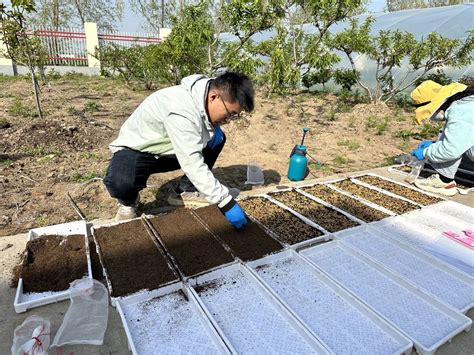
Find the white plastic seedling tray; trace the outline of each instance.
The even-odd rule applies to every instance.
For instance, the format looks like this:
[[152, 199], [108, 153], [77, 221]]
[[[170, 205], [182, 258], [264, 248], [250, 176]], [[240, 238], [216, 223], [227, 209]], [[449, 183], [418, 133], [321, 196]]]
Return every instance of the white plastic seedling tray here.
[[385, 232], [384, 236], [416, 247], [427, 252], [441, 261], [447, 263], [470, 276], [474, 276], [474, 262], [473, 251], [458, 243], [448, 238], [443, 236], [441, 232], [425, 225], [421, 221], [411, 220], [404, 215], [385, 219], [371, 224], [372, 226], [380, 229]]
[[[423, 209], [421, 210], [412, 212], [404, 215], [408, 219], [416, 223], [421, 223], [440, 232], [452, 231], [458, 234], [462, 235], [462, 231], [467, 229], [474, 230], [474, 218], [470, 221], [466, 221], [462, 219], [457, 218], [443, 212], [433, 211], [429, 209]], [[474, 258], [474, 251], [473, 256]]]
[[306, 354], [310, 353], [327, 354], [332, 353], [320, 342], [282, 305], [272, 296], [246, 267], [238, 263], [189, 280], [194, 286], [198, 285], [203, 288], [197, 292], [193, 290], [201, 306], [207, 314], [220, 328], [236, 353], [289, 353], [293, 354], [302, 353]]
[[389, 215], [390, 216], [394, 216], [398, 214], [386, 208], [372, 202], [364, 199], [361, 197], [355, 194], [351, 193], [333, 185], [332, 184], [332, 183], [344, 180], [346, 180], [345, 178], [343, 179], [333, 180], [326, 183], [324, 184], [328, 187], [342, 194], [352, 198], [360, 202], [361, 203], [378, 210], [383, 212]]
[[372, 259], [411, 283], [447, 304], [460, 311], [465, 313], [474, 306], [474, 284], [471, 279], [463, 273], [457, 271], [440, 263], [434, 258], [417, 249], [398, 243], [394, 240], [382, 237], [384, 233], [379, 230], [367, 226], [354, 231], [343, 231], [335, 234], [336, 238]]
[[393, 354], [410, 353], [413, 343], [407, 338], [342, 288], [303, 259], [294, 250], [288, 250], [247, 264], [260, 279], [264, 282], [266, 287], [284, 302], [318, 338], [322, 339], [335, 354]]
[[445, 200], [445, 198], [439, 195], [434, 194], [420, 189], [411, 184], [407, 183], [402, 183], [392, 179], [372, 173], [363, 173], [351, 176], [351, 180], [361, 185], [377, 189], [392, 195], [398, 198], [403, 199], [407, 201], [420, 206], [423, 207], [424, 205], [418, 203], [405, 197], [390, 192], [381, 188], [362, 181], [357, 179], [360, 177], [365, 176], [373, 176], [392, 183], [418, 192], [428, 196], [435, 197], [442, 200]]
[[462, 220], [466, 222], [474, 222], [474, 208], [452, 201], [442, 201], [442, 202], [432, 205], [425, 207], [424, 209], [432, 211], [438, 213], [446, 214], [457, 218]]
[[[95, 230], [112, 226], [124, 223], [130, 222], [130, 220], [124, 220], [126, 221], [113, 222], [94, 227], [91, 230], [92, 235], [96, 246], [96, 250], [99, 257], [102, 268], [103, 275], [105, 276], [106, 281], [109, 292], [110, 295], [112, 295], [112, 286], [108, 272], [106, 268], [102, 259], [102, 255], [99, 244], [96, 239], [95, 234]], [[176, 277], [175, 279], [160, 287], [162, 287], [176, 282], [180, 279], [174, 268], [167, 258], [163, 253], [162, 249], [152, 235], [149, 235], [151, 239], [156, 246], [158, 252], [165, 258], [170, 269], [172, 270]], [[150, 290], [140, 290], [132, 294], [124, 296], [114, 297], [110, 296], [110, 297], [112, 307], [116, 307], [119, 300], [134, 295], [148, 294]], [[139, 217], [135, 219], [143, 219]], [[148, 233], [152, 233], [149, 230]]]
[[[92, 274], [87, 231], [87, 226], [85, 221], [76, 221], [62, 224], [44, 227], [30, 230], [28, 236], [28, 241], [34, 240], [40, 238], [45, 235], [58, 235], [66, 237], [70, 235], [84, 235], [87, 264], [87, 273], [85, 276], [91, 280], [91, 287], [93, 286], [92, 279]], [[17, 313], [22, 313], [29, 309], [48, 304], [68, 299], [70, 295], [69, 289], [63, 291], [39, 292], [23, 293], [23, 279], [20, 277], [18, 284], [14, 301], [14, 308]]]
[[129, 347], [133, 354], [155, 354], [159, 353], [174, 354], [193, 353], [220, 354], [231, 352], [195, 300], [181, 281], [158, 289], [122, 298], [117, 300], [117, 308], [123, 323], [128, 340]]
[[459, 312], [421, 291], [410, 283], [388, 271], [383, 267], [351, 249], [343, 245], [341, 241], [333, 241], [301, 252], [307, 260], [342, 285], [411, 339], [419, 354], [432, 354], [442, 345], [464, 330], [468, 331], [471, 326], [472, 320]]

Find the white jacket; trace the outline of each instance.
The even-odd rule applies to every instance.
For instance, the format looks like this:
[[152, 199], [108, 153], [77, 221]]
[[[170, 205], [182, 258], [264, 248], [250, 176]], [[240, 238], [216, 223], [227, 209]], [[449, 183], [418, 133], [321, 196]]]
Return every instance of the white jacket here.
[[214, 134], [214, 129], [207, 114], [205, 107], [210, 79], [202, 75], [192, 75], [183, 79], [179, 85], [159, 90], [147, 97], [136, 109], [121, 127], [118, 138], [108, 146], [114, 153], [124, 148], [128, 148], [153, 154], [157, 156], [168, 155], [175, 155], [184, 173], [199, 191], [212, 203], [219, 203], [229, 200], [229, 189], [218, 181], [204, 162], [202, 151]]

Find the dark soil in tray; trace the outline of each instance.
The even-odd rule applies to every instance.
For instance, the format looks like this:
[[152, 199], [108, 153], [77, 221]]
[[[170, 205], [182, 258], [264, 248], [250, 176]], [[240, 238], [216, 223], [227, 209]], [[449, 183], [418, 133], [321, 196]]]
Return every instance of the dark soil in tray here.
[[91, 241], [89, 243], [89, 249], [91, 264], [92, 274], [93, 278], [99, 281], [103, 281], [105, 280], [105, 276], [103, 273], [103, 269], [99, 256], [97, 252], [97, 248], [95, 242]]
[[375, 176], [368, 175], [364, 176], [357, 177], [357, 179], [364, 182], [375, 186], [388, 191], [416, 202], [422, 205], [428, 205], [443, 201], [442, 199], [425, 194], [407, 187], [402, 186], [394, 183]]
[[220, 211], [216, 205], [211, 205], [194, 211], [223, 242], [227, 244], [236, 256], [245, 261], [250, 260], [254, 260], [276, 251], [282, 249], [282, 245], [263, 231], [259, 226], [248, 219], [245, 229], [241, 230], [237, 230], [231, 226], [224, 216]]
[[409, 202], [405, 201], [386, 195], [382, 193], [366, 187], [354, 183], [349, 180], [344, 180], [332, 184], [335, 186], [360, 197], [399, 214], [401, 214], [418, 209], [419, 207]]
[[358, 225], [358, 224], [342, 214], [317, 202], [310, 199], [295, 191], [288, 191], [284, 192], [271, 193], [271, 198], [272, 197], [294, 210], [300, 213], [327, 230], [331, 232], [334, 232], [353, 227]]
[[177, 277], [169, 265], [168, 261], [160, 251], [141, 220], [132, 220], [132, 221], [107, 227], [101, 227], [94, 230], [94, 234], [95, 240], [99, 247], [99, 255], [112, 287], [112, 292], [111, 296], [115, 297], [127, 295], [143, 289], [148, 289], [150, 290], [158, 288], [162, 285], [177, 279]]
[[234, 259], [214, 237], [209, 232], [188, 209], [181, 208], [170, 214], [163, 216], [153, 217], [150, 221], [169, 252], [174, 258], [180, 269], [186, 276], [190, 276], [233, 261]]
[[22, 264], [21, 275], [23, 282], [23, 292], [33, 292], [62, 291], [68, 289], [72, 281], [81, 278], [87, 274], [87, 261], [85, 239], [85, 235], [71, 235], [66, 237], [55, 235], [49, 235], [38, 238], [27, 243]]
[[337, 207], [366, 222], [378, 221], [389, 216], [388, 214], [363, 204], [352, 198], [344, 195], [324, 185], [316, 185], [311, 187], [305, 188], [303, 190], [308, 193], [325, 201], [336, 207]]
[[317, 229], [305, 223], [288, 211], [271, 202], [267, 199], [259, 197], [239, 201], [239, 203], [246, 213], [252, 216], [276, 234], [280, 241], [290, 244], [295, 244], [299, 242], [314, 238], [322, 235], [323, 233]]

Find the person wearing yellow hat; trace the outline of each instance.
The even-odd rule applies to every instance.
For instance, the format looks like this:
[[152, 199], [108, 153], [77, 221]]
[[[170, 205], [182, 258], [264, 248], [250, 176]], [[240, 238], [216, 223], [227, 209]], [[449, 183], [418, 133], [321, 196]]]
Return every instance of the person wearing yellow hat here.
[[421, 142], [416, 149], [410, 153], [419, 160], [426, 160], [437, 173], [432, 175], [425, 179], [419, 178], [413, 183], [422, 190], [433, 192], [448, 196], [453, 196], [458, 192], [454, 178], [460, 164], [463, 159], [469, 162], [474, 162], [474, 87], [469, 87], [460, 83], [452, 83], [444, 86], [430, 80], [423, 82], [410, 93], [413, 103], [416, 108], [415, 112], [416, 120], [419, 124], [428, 119], [433, 120], [446, 120], [441, 137], [436, 142], [428, 141]]

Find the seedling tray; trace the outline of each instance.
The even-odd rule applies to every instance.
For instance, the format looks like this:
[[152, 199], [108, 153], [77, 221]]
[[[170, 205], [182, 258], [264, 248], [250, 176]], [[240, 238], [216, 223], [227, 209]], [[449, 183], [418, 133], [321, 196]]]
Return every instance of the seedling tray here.
[[178, 282], [159, 289], [122, 298], [117, 301], [117, 310], [121, 318], [128, 339], [129, 347], [133, 354], [178, 353], [199, 353], [214, 354], [231, 353], [228, 348], [198, 304], [182, 282]]
[[345, 211], [358, 219], [368, 223], [388, 217], [390, 214], [384, 212], [365, 203], [359, 199], [357, 199], [349, 194], [340, 192], [329, 186], [321, 184], [315, 184], [302, 187], [298, 190], [317, 198], [318, 198], [330, 204], [335, 207]]
[[421, 206], [431, 205], [445, 200], [444, 199], [428, 192], [426, 192], [416, 188], [412, 185], [403, 184], [387, 178], [374, 174], [368, 174], [353, 176], [352, 181], [368, 187], [374, 187], [382, 191], [386, 191], [415, 203]]
[[402, 214], [419, 208], [420, 206], [406, 199], [391, 193], [371, 186], [369, 187], [358, 184], [350, 179], [345, 179], [331, 183], [331, 185], [336, 187], [341, 190], [348, 192], [351, 194], [372, 202], [398, 214]]
[[474, 261], [472, 257], [472, 251], [442, 235], [442, 233], [417, 221], [413, 221], [405, 216], [395, 216], [372, 224], [373, 227], [380, 229], [384, 232], [384, 237], [390, 238], [405, 244], [411, 245], [428, 253], [437, 258], [440, 262], [447, 263], [470, 276], [474, 276]]
[[334, 241], [320, 246], [309, 248], [301, 252], [311, 263], [341, 284], [372, 309], [409, 337], [413, 342], [419, 354], [433, 354], [443, 344], [464, 330], [470, 330], [472, 320], [461, 313], [419, 290], [410, 283], [390, 272], [383, 267], [344, 245], [339, 241]]
[[413, 344], [411, 341], [391, 326], [358, 300], [302, 258], [293, 250], [289, 250], [249, 263], [248, 265], [274, 296], [280, 298], [300, 318], [303, 323], [335, 353], [340, 354], [393, 354], [410, 353]]
[[297, 190], [291, 189], [272, 193], [268, 193], [272, 200], [275, 200], [304, 216], [318, 226], [328, 232], [332, 232], [355, 227], [364, 222], [352, 216], [346, 212], [336, 208], [323, 201], [303, 192]]
[[199, 302], [207, 315], [211, 319], [219, 326], [237, 353], [314, 353], [327, 354], [331, 352], [309, 332], [281, 303], [276, 300], [247, 268], [241, 264], [235, 264], [189, 280], [193, 286]]
[[411, 247], [383, 237], [384, 233], [376, 229], [367, 226], [351, 231], [343, 231], [335, 234], [336, 239], [341, 239], [344, 245], [350, 246], [398, 275], [443, 302], [464, 313], [474, 306], [474, 285], [471, 279], [464, 274], [444, 265], [423, 252]]
[[438, 213], [440, 213], [452, 216], [462, 220], [466, 222], [470, 222], [474, 221], [474, 208], [452, 201], [444, 201], [437, 204], [426, 207], [424, 210], [429, 210]]
[[[87, 274], [83, 275], [91, 280], [91, 288], [92, 286], [92, 274], [87, 231], [87, 226], [85, 221], [78, 221], [34, 229], [29, 231], [27, 240], [30, 241], [40, 238], [46, 235], [56, 235], [66, 237], [72, 235], [84, 235], [85, 251], [85, 257], [87, 261]], [[14, 301], [14, 306], [15, 312], [20, 313], [24, 312], [29, 309], [63, 300], [68, 299], [70, 295], [69, 289], [55, 292], [37, 292], [23, 293], [23, 279], [20, 277], [17, 288]]]
[[258, 223], [269, 232], [273, 233], [276, 238], [281, 242], [287, 245], [295, 245], [300, 243], [309, 241], [314, 242], [324, 241], [328, 238], [322, 234], [325, 233], [319, 229], [310, 222], [303, 219], [292, 211], [273, 202], [265, 195], [259, 195], [239, 200], [239, 203], [247, 215]]
[[[92, 232], [103, 271], [111, 297], [111, 304], [115, 307], [118, 300], [124, 297], [128, 297], [134, 294], [146, 293], [149, 291], [178, 281], [179, 277], [172, 265], [155, 239], [144, 223], [140, 218], [129, 221], [115, 222], [92, 228]], [[108, 260], [117, 259], [112, 262], [117, 263], [125, 267], [119, 267], [117, 276], [120, 282], [119, 287], [122, 287], [125, 280], [120, 280], [125, 276], [129, 280], [135, 280], [138, 274], [145, 273], [149, 266], [143, 265], [138, 266], [133, 263], [142, 255], [141, 251], [131, 249], [124, 246], [123, 254], [115, 256], [110, 255], [106, 258], [104, 251], [96, 233], [102, 229], [122, 225], [128, 223], [137, 223], [138, 221], [143, 228], [141, 232], [145, 232], [149, 239], [147, 254], [154, 252], [157, 256], [154, 260], [153, 268], [158, 268], [162, 272], [161, 276], [154, 275], [153, 280], [160, 276], [162, 280], [158, 282], [154, 281], [152, 284], [146, 285], [144, 283], [139, 285], [135, 283], [128, 293], [122, 294], [115, 294], [113, 286], [114, 282], [113, 279], [116, 272], [114, 265], [108, 265]], [[133, 240], [137, 238], [137, 233], [132, 235], [127, 235], [123, 236], [125, 241], [128, 239], [132, 248]], [[124, 269], [127, 275], [121, 275]]]

